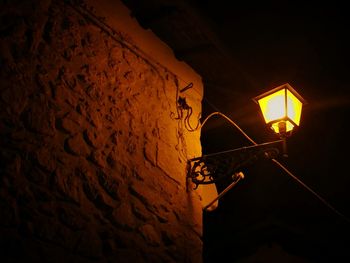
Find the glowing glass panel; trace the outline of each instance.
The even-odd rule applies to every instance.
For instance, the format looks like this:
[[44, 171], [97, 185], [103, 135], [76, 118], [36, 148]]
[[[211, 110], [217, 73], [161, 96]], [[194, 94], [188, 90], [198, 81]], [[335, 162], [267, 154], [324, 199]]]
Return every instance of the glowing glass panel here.
[[286, 90], [282, 89], [281, 90], [262, 98], [258, 101], [260, 107], [264, 118], [266, 123], [279, 119], [284, 118], [286, 117], [285, 106], [285, 91]]
[[294, 95], [288, 90], [287, 91], [287, 114], [290, 119], [297, 125], [299, 126], [302, 108], [302, 102]]

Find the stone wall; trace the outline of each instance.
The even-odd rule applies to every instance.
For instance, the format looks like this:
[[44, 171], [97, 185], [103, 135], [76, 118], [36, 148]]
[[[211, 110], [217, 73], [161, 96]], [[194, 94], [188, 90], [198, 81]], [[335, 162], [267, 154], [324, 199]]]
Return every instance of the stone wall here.
[[[202, 220], [201, 206], [197, 193], [186, 188], [186, 159], [200, 155], [200, 131], [189, 132], [185, 123], [186, 111], [178, 107], [179, 91], [184, 85], [182, 78], [163, 65], [164, 60], [156, 62], [142, 52], [142, 46], [135, 46], [126, 28], [111, 28], [104, 18], [82, 1], [34, 1], [2, 1], [0, 12], [0, 63], [1, 67], [0, 108], [0, 262], [197, 262], [201, 262], [202, 244], [201, 238]], [[201, 86], [195, 85], [192, 89], [180, 94], [195, 111], [190, 120], [195, 124], [201, 107]]]

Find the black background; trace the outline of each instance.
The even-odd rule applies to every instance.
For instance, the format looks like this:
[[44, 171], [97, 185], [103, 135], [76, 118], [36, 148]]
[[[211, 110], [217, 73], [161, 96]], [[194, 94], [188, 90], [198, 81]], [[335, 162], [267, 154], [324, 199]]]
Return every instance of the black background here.
[[[349, 23], [346, 8], [338, 3], [305, 3], [299, 4], [283, 1], [260, 4], [234, 4], [230, 7], [223, 1], [199, 1], [194, 4], [204, 15], [226, 47], [226, 53], [236, 62], [236, 68], [246, 76], [251, 88], [241, 93], [236, 92], [238, 87], [222, 90], [218, 87], [205, 87], [204, 116], [218, 109], [228, 115], [259, 143], [277, 139], [265, 126], [256, 106], [251, 98], [288, 81], [309, 103], [304, 107], [300, 127], [288, 141], [288, 159], [279, 158], [291, 171], [346, 216], [350, 216], [349, 172], [348, 167], [350, 97], [348, 80], [349, 72]], [[327, 207], [272, 163], [262, 161], [244, 170], [246, 177], [238, 186], [221, 199], [219, 207], [216, 211], [204, 214], [204, 253], [206, 262], [217, 262], [221, 260], [249, 262], [344, 262], [349, 260], [349, 222]], [[202, 131], [203, 153], [209, 153], [249, 145], [249, 142], [224, 120], [212, 120]], [[221, 69], [229, 74], [232, 69], [223, 65]], [[223, 190], [229, 182], [217, 186], [219, 191]]]

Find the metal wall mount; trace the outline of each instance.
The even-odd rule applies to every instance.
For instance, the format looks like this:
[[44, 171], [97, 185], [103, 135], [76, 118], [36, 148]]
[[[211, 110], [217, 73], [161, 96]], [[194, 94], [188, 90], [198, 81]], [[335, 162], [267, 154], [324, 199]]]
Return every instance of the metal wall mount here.
[[280, 151], [276, 144], [283, 142], [283, 140], [279, 140], [277, 141], [269, 142], [225, 151], [205, 155], [188, 160], [187, 178], [190, 179], [195, 186], [194, 190], [200, 185], [212, 184], [227, 177], [232, 177], [232, 175], [238, 172], [244, 167], [248, 166], [261, 159], [272, 159], [279, 155]]

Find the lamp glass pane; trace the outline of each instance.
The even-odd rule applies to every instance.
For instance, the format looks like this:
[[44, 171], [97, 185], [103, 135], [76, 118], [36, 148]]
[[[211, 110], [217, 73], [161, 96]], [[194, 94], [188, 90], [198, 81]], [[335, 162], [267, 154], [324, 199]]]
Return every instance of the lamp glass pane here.
[[286, 117], [285, 108], [285, 89], [281, 89], [281, 90], [262, 98], [258, 101], [260, 107], [264, 118], [266, 123], [268, 123], [277, 119], [280, 119]]
[[288, 116], [295, 124], [299, 126], [302, 108], [302, 103], [293, 93], [288, 90], [287, 91], [287, 112]]

